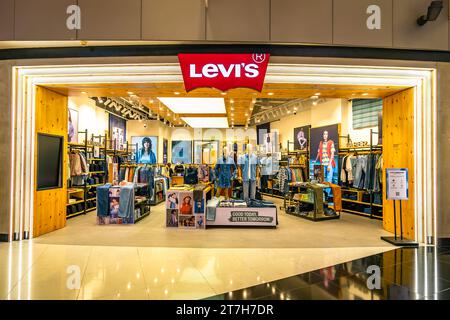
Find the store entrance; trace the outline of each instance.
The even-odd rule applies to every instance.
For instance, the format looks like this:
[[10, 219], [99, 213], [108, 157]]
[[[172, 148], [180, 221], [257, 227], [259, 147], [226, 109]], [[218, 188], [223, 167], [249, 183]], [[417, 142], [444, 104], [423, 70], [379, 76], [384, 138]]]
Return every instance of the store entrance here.
[[[32, 215], [23, 218], [19, 228], [27, 229], [37, 242], [50, 243], [101, 245], [219, 247], [323, 247], [386, 246], [379, 236], [390, 235], [394, 227], [392, 201], [385, 200], [385, 168], [407, 168], [410, 174], [409, 189], [415, 190], [409, 200], [403, 204], [403, 221], [404, 237], [417, 240], [427, 229], [418, 218], [418, 200], [427, 195], [415, 191], [426, 186], [415, 185], [415, 174], [418, 169], [416, 150], [426, 139], [419, 132], [417, 113], [427, 98], [418, 91], [417, 82], [390, 77], [389, 70], [378, 71], [378, 78], [372, 78], [370, 70], [356, 82], [347, 75], [360, 70], [342, 68], [332, 78], [318, 77], [288, 76], [281, 82], [278, 76], [284, 67], [272, 66], [281, 70], [268, 73], [262, 92], [240, 88], [223, 92], [208, 87], [186, 92], [182, 81], [166, 81], [157, 72], [151, 76], [139, 74], [132, 76], [115, 71], [108, 82], [103, 75], [90, 71], [91, 76], [49, 77], [36, 85], [33, 97], [35, 118], [35, 168], [37, 176], [42, 175], [40, 164], [54, 155], [43, 151], [37, 137], [43, 134], [63, 137], [61, 188], [38, 188], [30, 202]], [[423, 160], [422, 167], [429, 165]]]

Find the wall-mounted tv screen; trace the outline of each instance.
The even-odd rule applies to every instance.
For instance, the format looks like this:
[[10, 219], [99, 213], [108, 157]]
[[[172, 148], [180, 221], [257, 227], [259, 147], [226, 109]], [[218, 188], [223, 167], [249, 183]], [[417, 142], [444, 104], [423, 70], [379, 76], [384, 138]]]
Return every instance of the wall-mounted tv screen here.
[[37, 176], [37, 190], [41, 190], [57, 188], [62, 188], [62, 172], [63, 140], [63, 136], [58, 136], [38, 133]]

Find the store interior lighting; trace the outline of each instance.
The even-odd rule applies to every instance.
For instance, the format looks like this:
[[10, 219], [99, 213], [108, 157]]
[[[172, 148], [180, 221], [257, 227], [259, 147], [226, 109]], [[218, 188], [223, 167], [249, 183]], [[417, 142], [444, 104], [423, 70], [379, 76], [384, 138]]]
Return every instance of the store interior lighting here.
[[182, 114], [202, 114], [206, 113], [211, 114], [225, 114], [226, 112], [224, 98], [201, 98], [187, 97], [189, 98], [181, 97], [158, 97], [157, 99], [169, 108], [173, 113]]
[[227, 117], [182, 117], [181, 119], [192, 128], [229, 128], [229, 125]]

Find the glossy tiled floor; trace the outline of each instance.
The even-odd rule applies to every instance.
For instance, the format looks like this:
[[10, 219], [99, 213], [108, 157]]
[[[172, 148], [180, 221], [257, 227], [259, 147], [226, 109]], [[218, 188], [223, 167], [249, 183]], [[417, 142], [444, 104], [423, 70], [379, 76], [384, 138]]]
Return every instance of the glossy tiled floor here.
[[[79, 216], [68, 221], [67, 227], [45, 235], [35, 239], [36, 243], [46, 244], [114, 246], [142, 247], [207, 248], [287, 248], [374, 247], [387, 246], [386, 242], [380, 240], [380, 236], [391, 236], [391, 234], [383, 230], [381, 221], [344, 213], [339, 220], [333, 220], [314, 222], [286, 214], [282, 210], [278, 210], [279, 224], [276, 229], [265, 229], [217, 228], [205, 230], [182, 230], [165, 227], [165, 207], [163, 203], [152, 208], [151, 215], [131, 226], [97, 226], [95, 212], [89, 213], [85, 216]], [[278, 205], [282, 205], [282, 200], [274, 198], [266, 198], [275, 201]]]
[[387, 251], [392, 250], [392, 246], [380, 240], [380, 236], [390, 234], [382, 230], [381, 222], [347, 214], [336, 220], [313, 222], [279, 212], [279, 225], [277, 229], [231, 229], [181, 230], [164, 228], [164, 204], [152, 208], [152, 214], [134, 226], [99, 226], [95, 224], [95, 212], [69, 220], [67, 227], [30, 241], [17, 242], [10, 244], [0, 243], [0, 299], [201, 299], [285, 278]]
[[121, 247], [99, 246], [47, 245], [25, 242], [0, 245], [0, 299], [200, 299], [280, 279], [392, 249], [389, 247], [286, 249], [224, 249]]
[[[279, 280], [211, 297], [210, 299], [218, 299], [233, 300], [237, 299], [304, 300], [330, 299], [365, 300], [446, 300], [450, 299], [450, 249], [437, 249], [433, 247], [421, 247], [417, 249], [397, 249], [329, 267], [320, 269]], [[380, 288], [370, 289], [368, 284], [374, 284], [372, 273], [367, 272], [369, 266], [378, 266], [380, 271]]]

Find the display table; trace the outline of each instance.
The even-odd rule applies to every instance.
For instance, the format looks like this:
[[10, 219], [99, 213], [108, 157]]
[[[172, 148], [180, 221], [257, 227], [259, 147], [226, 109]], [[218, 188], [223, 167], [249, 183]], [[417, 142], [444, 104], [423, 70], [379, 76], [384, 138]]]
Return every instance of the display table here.
[[210, 199], [213, 188], [209, 185], [202, 185], [200, 184], [195, 186], [183, 185], [171, 188], [167, 191], [166, 200], [166, 227], [172, 227], [194, 229], [205, 229], [206, 202]]
[[206, 220], [206, 227], [215, 227], [219, 226], [228, 227], [271, 227], [276, 228], [277, 224], [277, 208], [225, 208], [217, 207], [216, 212], [215, 220]]

